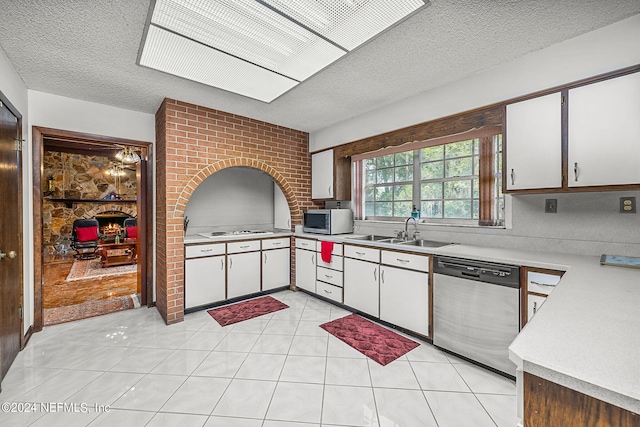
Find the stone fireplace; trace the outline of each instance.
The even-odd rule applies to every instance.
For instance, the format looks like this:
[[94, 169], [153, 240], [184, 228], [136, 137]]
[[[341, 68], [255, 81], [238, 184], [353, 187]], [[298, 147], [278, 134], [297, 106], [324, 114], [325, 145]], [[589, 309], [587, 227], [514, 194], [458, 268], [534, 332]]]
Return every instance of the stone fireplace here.
[[113, 211], [105, 211], [93, 217], [98, 220], [99, 226], [99, 232], [101, 236], [105, 236], [105, 240], [108, 241], [115, 240], [116, 234], [121, 233], [124, 227], [124, 222], [126, 218], [131, 218], [131, 216], [125, 212], [115, 210]]

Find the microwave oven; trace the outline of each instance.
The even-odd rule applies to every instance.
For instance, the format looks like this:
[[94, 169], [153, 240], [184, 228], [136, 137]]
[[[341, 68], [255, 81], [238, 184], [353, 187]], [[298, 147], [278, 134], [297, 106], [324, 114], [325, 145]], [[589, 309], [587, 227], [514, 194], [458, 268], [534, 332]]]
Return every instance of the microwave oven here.
[[303, 229], [304, 232], [329, 235], [338, 234], [347, 234], [353, 232], [353, 214], [351, 209], [321, 209], [319, 210], [309, 210], [304, 214]]

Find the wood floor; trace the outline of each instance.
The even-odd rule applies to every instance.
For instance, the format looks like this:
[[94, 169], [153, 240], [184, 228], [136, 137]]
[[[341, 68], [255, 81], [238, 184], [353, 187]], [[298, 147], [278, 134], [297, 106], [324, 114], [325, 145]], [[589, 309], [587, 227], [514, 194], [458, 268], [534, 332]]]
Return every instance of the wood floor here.
[[66, 279], [74, 262], [73, 255], [57, 255], [45, 257], [43, 268], [44, 272], [43, 289], [43, 320], [45, 326], [95, 316], [133, 307], [135, 304], [131, 296], [137, 294], [137, 273], [67, 281]]

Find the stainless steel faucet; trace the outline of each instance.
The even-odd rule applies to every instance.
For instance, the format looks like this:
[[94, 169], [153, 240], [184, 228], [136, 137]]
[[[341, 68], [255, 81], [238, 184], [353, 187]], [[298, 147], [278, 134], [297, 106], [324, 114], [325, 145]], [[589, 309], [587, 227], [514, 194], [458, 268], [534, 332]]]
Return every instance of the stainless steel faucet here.
[[408, 222], [411, 220], [415, 221], [414, 222], [414, 226], [415, 228], [412, 240], [416, 240], [419, 233], [417, 225], [417, 219], [413, 217], [409, 217], [406, 221], [405, 223], [404, 238], [405, 240], [409, 240], [408, 229]]

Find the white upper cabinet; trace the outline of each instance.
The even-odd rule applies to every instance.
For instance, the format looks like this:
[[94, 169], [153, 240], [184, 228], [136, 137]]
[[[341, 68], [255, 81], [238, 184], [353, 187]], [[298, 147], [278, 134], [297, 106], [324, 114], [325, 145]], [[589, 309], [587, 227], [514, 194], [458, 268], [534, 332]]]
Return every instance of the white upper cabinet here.
[[327, 150], [312, 155], [312, 175], [311, 179], [312, 193], [312, 199], [332, 199], [334, 196], [334, 157], [333, 150]]
[[506, 111], [506, 190], [540, 189], [545, 188], [560, 188], [562, 184], [562, 124], [561, 119], [562, 97], [559, 92], [508, 105]]
[[568, 137], [568, 187], [635, 184], [640, 183], [640, 73], [634, 73], [569, 90]]

